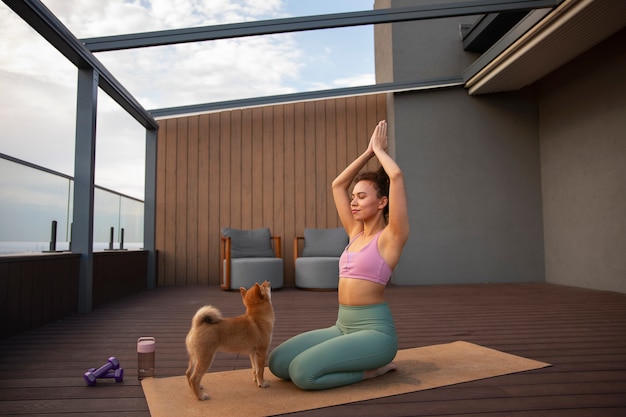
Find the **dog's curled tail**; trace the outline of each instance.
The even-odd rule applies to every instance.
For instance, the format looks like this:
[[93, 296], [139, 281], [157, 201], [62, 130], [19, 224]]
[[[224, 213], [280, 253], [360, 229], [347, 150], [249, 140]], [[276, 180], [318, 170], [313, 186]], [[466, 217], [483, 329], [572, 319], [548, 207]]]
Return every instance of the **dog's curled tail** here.
[[221, 313], [218, 309], [210, 305], [202, 307], [197, 311], [192, 320], [192, 327], [198, 327], [203, 324], [214, 324], [222, 321], [222, 317]]

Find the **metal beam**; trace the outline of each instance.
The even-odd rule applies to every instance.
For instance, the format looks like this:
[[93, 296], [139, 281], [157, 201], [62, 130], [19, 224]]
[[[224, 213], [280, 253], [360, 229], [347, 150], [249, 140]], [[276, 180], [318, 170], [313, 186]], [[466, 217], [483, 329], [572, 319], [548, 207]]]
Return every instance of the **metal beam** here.
[[146, 130], [145, 155], [144, 214], [143, 238], [144, 248], [148, 253], [147, 278], [147, 288], [152, 289], [157, 287], [157, 263], [156, 240], [156, 204], [157, 160], [157, 130]]
[[93, 238], [95, 161], [98, 82], [98, 73], [90, 68], [78, 70], [75, 154], [75, 173], [73, 203], [72, 252], [81, 255], [80, 262], [78, 292], [78, 313], [86, 313], [92, 311], [93, 265]]
[[156, 118], [209, 112], [240, 108], [245, 108], [305, 101], [380, 93], [391, 93], [458, 86], [465, 85], [462, 77], [443, 78], [415, 81], [384, 83], [365, 86], [341, 88], [300, 93], [278, 95], [200, 104], [149, 110], [151, 114]]
[[374, 10], [268, 20], [180, 29], [81, 39], [88, 49], [94, 52], [117, 50], [233, 38], [312, 30], [409, 21], [514, 11], [519, 11], [556, 6], [563, 0], [482, 0], [480, 1], [459, 1], [451, 3]]
[[11, 9], [79, 69], [94, 69], [99, 75], [99, 86], [115, 101], [143, 126], [148, 129], [158, 129], [158, 125], [152, 117], [105, 67], [56, 17], [53, 13], [37, 0], [3, 0]]

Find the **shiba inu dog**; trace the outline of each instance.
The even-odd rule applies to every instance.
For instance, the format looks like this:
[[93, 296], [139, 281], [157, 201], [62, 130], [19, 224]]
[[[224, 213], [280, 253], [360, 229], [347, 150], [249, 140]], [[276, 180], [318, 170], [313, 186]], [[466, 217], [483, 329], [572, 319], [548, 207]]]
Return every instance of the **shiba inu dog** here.
[[189, 356], [189, 365], [186, 374], [190, 386], [199, 401], [208, 399], [208, 395], [202, 391], [201, 379], [210, 367], [217, 351], [224, 352], [249, 353], [254, 379], [258, 386], [264, 388], [269, 386], [263, 375], [268, 349], [272, 339], [274, 320], [274, 313], [271, 301], [271, 284], [266, 280], [262, 285], [257, 283], [247, 290], [242, 287], [240, 291], [246, 310], [246, 314], [232, 318], [222, 318], [221, 312], [213, 306], [205, 306], [200, 308], [193, 317], [191, 328], [186, 338], [186, 345]]

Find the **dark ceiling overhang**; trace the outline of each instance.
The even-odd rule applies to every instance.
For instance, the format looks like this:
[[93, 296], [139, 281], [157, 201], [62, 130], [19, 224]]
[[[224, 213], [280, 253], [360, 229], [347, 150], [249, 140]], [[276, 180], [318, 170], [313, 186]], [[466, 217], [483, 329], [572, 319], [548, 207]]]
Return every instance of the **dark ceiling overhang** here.
[[462, 27], [462, 39], [464, 50], [469, 52], [484, 53], [498, 40], [504, 36], [508, 32], [528, 14], [528, 11], [512, 11], [514, 12], [492, 13], [481, 16], [475, 23], [467, 28]]
[[[566, 0], [553, 10], [537, 10], [530, 13], [523, 19], [508, 33], [483, 54], [464, 74], [465, 85], [471, 95], [518, 90], [539, 80], [558, 68], [582, 54], [617, 32], [626, 27], [626, 0]], [[527, 29], [523, 24], [532, 22]]]

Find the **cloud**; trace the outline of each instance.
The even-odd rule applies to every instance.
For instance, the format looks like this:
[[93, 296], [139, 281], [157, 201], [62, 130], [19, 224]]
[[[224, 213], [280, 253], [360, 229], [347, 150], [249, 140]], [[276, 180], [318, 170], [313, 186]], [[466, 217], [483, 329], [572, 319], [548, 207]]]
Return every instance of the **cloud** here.
[[75, 68], [72, 64], [65, 60], [59, 52], [49, 46], [47, 42], [3, 4], [0, 8], [0, 46], [0, 70], [12, 74], [16, 74], [36, 80], [58, 85], [75, 86], [76, 78], [67, 70]]
[[354, 87], [359, 86], [372, 85], [376, 83], [374, 73], [366, 73], [362, 74], [358, 74], [354, 76], [350, 77], [345, 77], [333, 80], [333, 88], [346, 87]]
[[145, 129], [105, 94], [99, 94], [98, 111], [96, 161], [96, 170], [95, 174], [96, 184], [142, 200], [144, 193], [145, 151]]
[[[96, 57], [146, 109], [150, 109], [367, 84], [373, 84], [374, 77], [370, 70], [353, 67], [355, 60], [349, 53], [343, 53], [348, 68], [337, 72], [337, 58], [343, 54], [339, 47], [346, 39], [337, 39], [336, 34], [352, 33], [347, 31], [316, 31], [317, 43], [303, 43], [299, 34], [280, 34], [97, 53]], [[4, 5], [0, 4], [0, 81], [3, 90], [0, 96], [0, 109], [4, 132], [0, 140], [0, 151], [73, 176], [77, 69]], [[288, 17], [287, 0], [60, 0], [44, 0], [45, 4], [76, 37], [83, 38]], [[143, 164], [145, 131], [102, 92], [99, 96], [98, 113], [96, 183], [142, 199], [143, 195]], [[295, 0], [298, 8], [305, 7], [301, 0]]]
[[100, 59], [146, 108], [159, 108], [291, 92], [294, 90], [285, 86], [298, 78], [301, 65], [299, 59], [301, 52], [288, 36], [280, 35], [239, 39], [232, 39], [210, 42], [194, 43], [99, 54]]
[[0, 117], [3, 127], [3, 132], [0, 136], [0, 152], [70, 175], [73, 173], [76, 96], [75, 87], [70, 87], [33, 77], [0, 70], [2, 89], [0, 96]]
[[[298, 78], [302, 53], [290, 34], [285, 34], [165, 46], [99, 53], [95, 55], [123, 85], [147, 108], [167, 107], [265, 95], [286, 93], [294, 90], [284, 85]], [[181, 0], [124, 1], [49, 0], [45, 3], [77, 37], [82, 38], [119, 34], [211, 25], [281, 17], [285, 16], [283, 1], [276, 0]]]
[[166, 0], [44, 0], [45, 5], [79, 38], [93, 37], [162, 30], [230, 23], [271, 18], [283, 15], [283, 2], [279, 0], [180, 0], [176, 1]]

